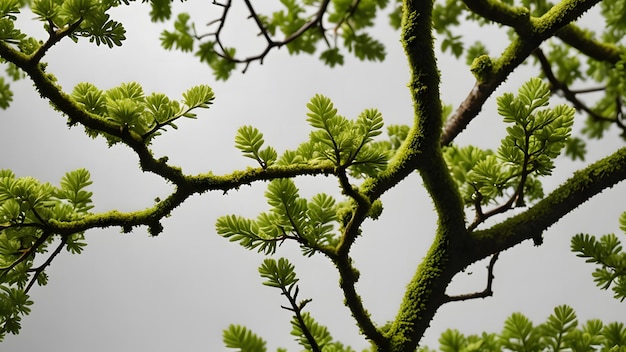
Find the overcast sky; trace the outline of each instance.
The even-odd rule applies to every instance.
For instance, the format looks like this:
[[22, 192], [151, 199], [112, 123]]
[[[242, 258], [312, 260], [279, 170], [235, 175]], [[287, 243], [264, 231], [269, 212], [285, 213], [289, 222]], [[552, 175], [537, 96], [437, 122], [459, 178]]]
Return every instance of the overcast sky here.
[[[269, 350], [285, 346], [297, 351], [289, 333], [290, 314], [279, 307], [286, 303], [277, 290], [263, 286], [256, 270], [264, 257], [245, 250], [216, 235], [213, 224], [218, 216], [234, 213], [252, 217], [265, 208], [263, 183], [223, 196], [219, 193], [193, 197], [164, 221], [165, 231], [157, 238], [149, 238], [143, 228], [123, 236], [118, 229], [94, 230], [87, 233], [88, 246], [83, 255], [61, 254], [48, 270], [50, 284], [32, 289], [33, 312], [24, 319], [21, 335], [7, 337], [0, 350], [14, 352], [48, 350], [73, 352], [84, 351], [222, 351], [221, 331], [232, 323], [244, 324], [268, 340]], [[218, 96], [211, 110], [199, 112], [197, 120], [180, 121], [179, 129], [167, 132], [153, 143], [156, 155], [168, 155], [172, 164], [180, 165], [187, 174], [211, 171], [220, 174], [254, 165], [233, 147], [236, 128], [250, 123], [264, 132], [266, 142], [280, 150], [294, 148], [307, 138], [306, 103], [317, 92], [331, 97], [341, 114], [354, 119], [364, 108], [379, 108], [387, 124], [412, 122], [412, 109], [406, 86], [408, 80], [406, 64], [396, 33], [384, 27], [374, 34], [387, 45], [388, 57], [384, 63], [363, 63], [348, 59], [345, 67], [330, 69], [310, 57], [289, 57], [284, 49], [270, 54], [263, 65], [253, 64], [245, 75], [238, 72], [226, 83], [214, 81], [212, 73], [189, 54], [162, 51], [157, 38], [162, 26], [150, 24], [146, 6], [135, 5], [113, 16], [124, 22], [128, 39], [122, 48], [110, 49], [84, 43], [78, 46], [67, 40], [49, 50], [50, 70], [68, 93], [80, 81], [90, 81], [104, 90], [128, 81], [139, 81], [147, 94], [155, 90], [177, 98], [191, 85], [210, 84]], [[622, 184], [589, 201], [545, 233], [545, 244], [537, 249], [527, 242], [502, 254], [495, 270], [494, 298], [449, 304], [441, 308], [423, 342], [435, 348], [439, 334], [449, 326], [466, 332], [499, 331], [505, 318], [517, 310], [539, 323], [559, 304], [571, 304], [582, 321], [596, 317], [608, 321], [623, 319], [626, 307], [611, 298], [611, 292], [596, 290], [590, 275], [592, 268], [569, 252], [569, 239], [578, 232], [601, 234], [618, 231], [618, 215], [625, 210]], [[95, 210], [138, 210], [150, 205], [155, 197], [166, 195], [171, 188], [157, 177], [139, 172], [136, 156], [121, 145], [108, 149], [104, 140], [87, 138], [80, 128], [67, 129], [64, 119], [39, 97], [28, 80], [14, 84], [15, 100], [10, 109], [0, 112], [0, 168], [11, 168], [19, 177], [28, 175], [56, 184], [65, 172], [84, 166], [92, 173]], [[365, 223], [364, 235], [354, 249], [355, 263], [362, 273], [358, 289], [375, 320], [381, 324], [395, 316], [405, 286], [430, 243], [435, 221], [431, 204], [414, 174], [383, 197], [385, 208], [381, 221]], [[328, 326], [333, 337], [360, 350], [367, 346], [354, 326], [337, 285], [338, 278], [330, 263], [320, 256], [302, 260], [296, 247], [288, 244], [277, 254], [293, 260], [300, 278], [301, 298], [314, 298], [307, 307], [319, 322]], [[495, 150], [502, 135], [502, 125], [491, 100], [457, 143], [472, 143]], [[447, 57], [439, 61], [443, 81], [442, 90], [444, 101], [457, 106], [474, 84], [470, 74]], [[451, 292], [459, 293], [482, 290], [485, 284], [485, 263], [480, 263], [455, 279]], [[318, 192], [337, 193], [336, 181], [329, 178], [302, 178], [302, 195], [309, 197]], [[613, 132], [608, 139], [589, 145], [588, 163], [624, 144]], [[563, 160], [564, 171], [543, 182], [546, 190], [552, 189], [583, 164]], [[513, 75], [497, 92], [513, 91], [534, 72], [528, 70]], [[482, 36], [469, 26], [466, 33]]]

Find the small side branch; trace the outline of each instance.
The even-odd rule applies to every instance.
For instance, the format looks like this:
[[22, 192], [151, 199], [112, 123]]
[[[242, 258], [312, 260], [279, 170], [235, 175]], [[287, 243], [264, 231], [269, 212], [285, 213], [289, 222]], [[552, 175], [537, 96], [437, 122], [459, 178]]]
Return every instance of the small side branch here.
[[[297, 285], [288, 287], [281, 287], [282, 294], [287, 298], [290, 304], [290, 307], [281, 306], [282, 308], [293, 312], [294, 316], [298, 323], [305, 337], [309, 343], [311, 347], [312, 352], [321, 352], [321, 349], [318, 344], [313, 335], [307, 326], [303, 316], [302, 311], [306, 304], [310, 303], [312, 299], [306, 299], [298, 304], [297, 301], [297, 296], [299, 292], [299, 287]], [[294, 290], [293, 296], [291, 293], [292, 289]]]
[[76, 22], [61, 29], [56, 29], [56, 27], [52, 21], [48, 21], [48, 31], [49, 37], [47, 41], [35, 52], [31, 58], [32, 62], [37, 63], [41, 60], [48, 50], [62, 39], [67, 36], [71, 35], [82, 24], [83, 20], [82, 18]]
[[499, 255], [499, 252], [493, 255], [490, 260], [489, 264], [487, 268], [488, 270], [487, 283], [486, 287], [483, 291], [466, 294], [459, 295], [455, 296], [450, 296], [446, 295], [446, 303], [456, 301], [463, 301], [472, 299], [483, 298], [489, 297], [493, 295], [492, 285], [494, 277], [493, 273], [494, 267]]
[[61, 251], [67, 242], [67, 236], [62, 236], [61, 242], [59, 244], [55, 249], [49, 256], [44, 263], [37, 267], [29, 270], [30, 271], [34, 272], [33, 276], [30, 281], [26, 287], [25, 292], [29, 291], [37, 280], [39, 275], [42, 274], [45, 269], [51, 264], [53, 260]]
[[580, 94], [588, 92], [594, 92], [605, 89], [601, 88], [596, 88], [585, 90], [574, 91], [570, 89], [568, 85], [558, 79], [555, 75], [552, 69], [549, 61], [541, 49], [538, 48], [532, 53], [538, 60], [543, 73], [549, 82], [553, 91], [561, 91], [564, 98], [568, 100], [578, 110], [583, 111], [591, 116], [594, 120], [602, 121], [615, 122], [614, 118], [603, 116], [595, 112], [580, 100], [578, 99], [577, 94]]
[[[323, 26], [323, 17], [331, 0], [323, 0], [313, 17], [292, 33], [288, 35], [282, 40], [276, 40], [272, 39], [261, 18], [249, 0], [244, 1], [249, 13], [249, 18], [253, 19], [266, 43], [265, 48], [258, 54], [242, 58], [234, 57], [228, 54], [222, 39], [222, 31], [224, 30], [228, 12], [230, 9], [231, 1], [221, 4], [214, 1], [213, 4], [223, 7], [222, 14], [220, 18], [210, 23], [218, 23], [218, 29], [213, 33], [208, 35], [214, 36], [215, 40], [216, 48], [215, 52], [218, 56], [227, 61], [239, 64], [244, 64], [244, 73], [252, 62], [258, 61], [262, 64], [264, 59], [272, 49], [279, 48], [296, 40], [309, 30], [317, 27], [325, 38], [325, 30]], [[194, 34], [195, 39], [201, 39], [207, 36]]]

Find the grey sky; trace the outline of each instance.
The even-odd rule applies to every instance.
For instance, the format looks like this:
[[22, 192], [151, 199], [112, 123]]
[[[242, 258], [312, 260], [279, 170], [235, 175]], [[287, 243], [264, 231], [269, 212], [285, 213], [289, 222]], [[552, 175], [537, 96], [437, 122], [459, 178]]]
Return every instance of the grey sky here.
[[[244, 324], [268, 340], [269, 351], [281, 346], [297, 350], [289, 334], [289, 313], [279, 308], [285, 302], [276, 290], [263, 286], [256, 270], [263, 258], [215, 235], [214, 222], [218, 216], [234, 213], [252, 217], [265, 208], [263, 183], [223, 196], [217, 193], [191, 198], [166, 221], [164, 234], [150, 239], [143, 228], [122, 236], [117, 228], [87, 232], [88, 247], [82, 255], [61, 254], [49, 269], [50, 284], [32, 289], [33, 312], [24, 319], [21, 335], [7, 337], [0, 350], [14, 352], [47, 350], [62, 351], [222, 351], [221, 331], [231, 323]], [[374, 107], [381, 111], [387, 124], [411, 122], [412, 109], [406, 86], [408, 79], [406, 66], [396, 33], [384, 27], [375, 35], [387, 43], [388, 59], [383, 63], [362, 63], [349, 59], [344, 67], [329, 69], [310, 57], [289, 57], [284, 49], [270, 54], [263, 65], [253, 64], [244, 76], [238, 72], [226, 83], [215, 82], [209, 69], [189, 55], [161, 50], [157, 38], [162, 26], [150, 24], [146, 6], [133, 6], [118, 15], [128, 30], [125, 46], [113, 50], [84, 43], [62, 42], [49, 52], [50, 69], [68, 92], [80, 81], [90, 81], [104, 90], [125, 81], [140, 81], [146, 93], [161, 91], [175, 98], [194, 84], [211, 84], [217, 96], [214, 106], [157, 139], [153, 147], [157, 154], [166, 154], [189, 174], [210, 171], [220, 174], [254, 165], [233, 147], [236, 128], [250, 123], [264, 132], [266, 142], [280, 150], [294, 148], [307, 138], [306, 103], [317, 92], [331, 97], [340, 113], [352, 119], [364, 109]], [[546, 232], [544, 245], [536, 249], [528, 242], [502, 254], [495, 270], [494, 298], [446, 305], [441, 308], [423, 342], [435, 348], [440, 333], [449, 326], [466, 332], [498, 331], [506, 317], [519, 310], [539, 323], [559, 304], [570, 304], [583, 321], [595, 317], [610, 321], [623, 319], [626, 307], [613, 300], [610, 293], [596, 289], [590, 276], [591, 268], [569, 252], [569, 238], [578, 231], [599, 234], [618, 231], [617, 218], [626, 209], [622, 197], [626, 189], [623, 184], [587, 203]], [[67, 130], [64, 118], [50, 109], [48, 103], [40, 99], [28, 80], [13, 84], [16, 99], [9, 110], [0, 112], [0, 168], [10, 168], [20, 176], [30, 175], [56, 184], [65, 172], [82, 166], [91, 171], [96, 210], [137, 210], [149, 205], [155, 197], [165, 195], [170, 188], [157, 177], [139, 172], [136, 157], [125, 147], [107, 148], [103, 139], [91, 140], [78, 128]], [[419, 186], [419, 178], [415, 174], [383, 197], [385, 208], [381, 221], [368, 223], [355, 249], [356, 264], [362, 273], [358, 288], [374, 318], [381, 324], [394, 317], [406, 283], [430, 242], [434, 221], [431, 203]], [[302, 260], [296, 247], [288, 244], [278, 254], [294, 261], [301, 281], [301, 296], [314, 298], [308, 307], [319, 322], [328, 326], [333, 336], [359, 350], [366, 347], [343, 304], [332, 265], [322, 256]], [[497, 148], [502, 126], [491, 101], [458, 143], [476, 143], [483, 147]], [[443, 78], [442, 92], [445, 102], [457, 106], [474, 84], [471, 76], [447, 57], [439, 60]], [[451, 289], [457, 293], [484, 289], [485, 263], [480, 263], [458, 278]], [[335, 180], [302, 178], [303, 196], [322, 192], [337, 193]], [[612, 137], [590, 145], [589, 161], [595, 160], [624, 142]], [[498, 92], [513, 91], [533, 72], [527, 70], [513, 75]], [[557, 173], [543, 184], [548, 191], [564, 180], [568, 175]], [[568, 172], [582, 164], [564, 161]]]

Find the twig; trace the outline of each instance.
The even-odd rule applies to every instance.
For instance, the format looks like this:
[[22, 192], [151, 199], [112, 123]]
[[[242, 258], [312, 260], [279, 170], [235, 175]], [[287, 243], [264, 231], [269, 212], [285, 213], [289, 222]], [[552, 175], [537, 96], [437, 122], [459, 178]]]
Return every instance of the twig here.
[[26, 294], [29, 291], [37, 280], [38, 276], [45, 270], [45, 268], [49, 266], [54, 258], [60, 253], [63, 247], [67, 242], [67, 236], [62, 236], [61, 242], [46, 260], [45, 262], [38, 267], [28, 271], [34, 271], [33, 276], [28, 284], [25, 289]]
[[603, 88], [593, 88], [585, 90], [574, 91], [570, 90], [568, 86], [557, 78], [552, 71], [551, 66], [547, 58], [541, 49], [538, 48], [533, 51], [533, 55], [538, 59], [541, 68], [544, 74], [550, 83], [553, 91], [561, 91], [564, 98], [568, 100], [577, 110], [581, 110], [587, 113], [594, 119], [600, 121], [604, 121], [615, 122], [615, 119], [598, 114], [577, 98], [577, 93], [586, 93], [604, 90]]
[[488, 270], [487, 283], [486, 287], [483, 291], [465, 294], [454, 296], [450, 296], [446, 295], [445, 298], [446, 299], [445, 303], [449, 302], [458, 301], [462, 301], [479, 298], [484, 298], [488, 297], [493, 296], [493, 292], [492, 287], [494, 277], [493, 273], [494, 267], [499, 255], [499, 251], [491, 257], [487, 270]]
[[265, 48], [258, 54], [242, 58], [233, 57], [228, 54], [221, 38], [222, 32], [225, 26], [227, 15], [231, 5], [231, 0], [229, 0], [225, 3], [218, 3], [214, 1], [213, 4], [218, 6], [223, 7], [222, 15], [217, 19], [210, 22], [210, 24], [219, 23], [217, 30], [210, 34], [198, 35], [194, 33], [193, 37], [197, 39], [201, 39], [209, 35], [214, 36], [218, 50], [215, 50], [215, 54], [224, 59], [233, 63], [244, 64], [244, 73], [253, 61], [258, 61], [262, 64], [264, 59], [272, 49], [281, 47], [294, 41], [304, 34], [308, 30], [316, 27], [320, 29], [322, 35], [327, 42], [323, 25], [323, 17], [331, 0], [324, 0], [313, 17], [294, 32], [288, 35], [282, 40], [273, 40], [270, 35], [253, 6], [249, 0], [244, 1], [250, 14], [249, 18], [253, 19], [260, 31], [260, 35], [264, 37], [267, 44]]
[[[291, 306], [289, 307], [281, 306], [282, 308], [293, 312], [297, 321], [300, 326], [305, 337], [309, 343], [313, 352], [321, 352], [321, 349], [311, 332], [308, 328], [306, 324], [302, 315], [302, 310], [307, 303], [311, 302], [311, 299], [303, 300], [299, 305], [297, 302], [297, 296], [299, 292], [299, 288], [297, 285], [293, 285], [288, 288], [281, 286], [282, 294], [286, 296]], [[295, 291], [293, 295], [291, 295], [291, 291], [295, 286]]]

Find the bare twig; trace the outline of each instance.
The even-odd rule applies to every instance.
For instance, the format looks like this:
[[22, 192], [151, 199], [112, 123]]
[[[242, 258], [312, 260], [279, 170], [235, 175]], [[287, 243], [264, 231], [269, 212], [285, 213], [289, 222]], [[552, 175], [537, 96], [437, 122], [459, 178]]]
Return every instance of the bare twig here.
[[542, 70], [547, 79], [550, 83], [552, 91], [558, 91], [562, 92], [563, 97], [569, 101], [578, 110], [584, 111], [597, 121], [604, 121], [615, 122], [614, 118], [603, 116], [594, 111], [577, 98], [577, 94], [582, 93], [594, 92], [604, 90], [603, 88], [593, 88], [585, 90], [573, 91], [569, 89], [568, 85], [558, 79], [553, 72], [549, 61], [541, 49], [537, 48], [532, 54], [538, 59]]
[[59, 244], [46, 260], [44, 263], [37, 267], [29, 270], [34, 272], [33, 276], [28, 284], [25, 289], [25, 293], [29, 291], [37, 280], [38, 276], [50, 265], [52, 261], [61, 251], [63, 247], [67, 242], [67, 236], [62, 236], [61, 242]]
[[[297, 285], [293, 285], [288, 288], [281, 286], [282, 294], [286, 296], [289, 302], [291, 307], [281, 306], [282, 308], [293, 312], [297, 321], [300, 326], [305, 337], [309, 343], [313, 352], [321, 352], [321, 349], [310, 330], [308, 328], [303, 318], [302, 311], [305, 305], [312, 301], [308, 299], [303, 300], [299, 305], [297, 302], [297, 296], [299, 292], [299, 288]], [[295, 288], [295, 291], [293, 295], [291, 293], [292, 288]]]
[[312, 18], [295, 31], [281, 40], [273, 40], [263, 23], [260, 17], [249, 0], [244, 1], [249, 12], [250, 16], [255, 22], [260, 31], [260, 35], [266, 40], [266, 47], [258, 54], [242, 58], [233, 57], [227, 53], [226, 48], [223, 43], [222, 34], [231, 5], [231, 0], [229, 0], [224, 3], [218, 3], [214, 1], [213, 4], [223, 8], [222, 15], [217, 19], [209, 24], [219, 23], [216, 31], [209, 34], [200, 35], [194, 34], [195, 39], [201, 39], [207, 36], [214, 36], [216, 46], [219, 47], [215, 51], [216, 55], [228, 61], [240, 64], [244, 64], [244, 73], [253, 61], [258, 61], [262, 64], [264, 59], [272, 49], [279, 48], [292, 42], [299, 38], [307, 31], [314, 28], [319, 28], [322, 35], [328, 44], [323, 25], [323, 17], [331, 0], [323, 0], [319, 8]]
[[493, 292], [492, 287], [494, 277], [493, 273], [495, 264], [499, 255], [499, 251], [491, 257], [487, 270], [488, 270], [487, 283], [486, 287], [483, 291], [465, 294], [454, 296], [450, 296], [446, 295], [446, 303], [456, 301], [462, 301], [479, 298], [484, 298], [488, 297], [493, 296]]

